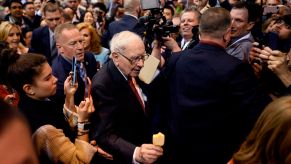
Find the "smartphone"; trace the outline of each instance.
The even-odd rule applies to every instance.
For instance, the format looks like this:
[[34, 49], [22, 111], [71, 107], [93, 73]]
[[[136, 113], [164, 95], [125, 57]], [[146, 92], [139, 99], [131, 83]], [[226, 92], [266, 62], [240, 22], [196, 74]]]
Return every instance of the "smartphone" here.
[[263, 15], [272, 14], [277, 14], [279, 11], [279, 7], [277, 6], [265, 6], [263, 10]]
[[77, 74], [76, 70], [77, 64], [77, 60], [74, 56], [73, 58], [72, 63], [72, 71], [73, 73], [72, 78], [71, 85], [74, 85], [76, 82], [76, 80], [77, 76], [76, 78]]
[[141, 0], [141, 6], [143, 10], [147, 10], [152, 9], [160, 8], [160, 5], [159, 0]]

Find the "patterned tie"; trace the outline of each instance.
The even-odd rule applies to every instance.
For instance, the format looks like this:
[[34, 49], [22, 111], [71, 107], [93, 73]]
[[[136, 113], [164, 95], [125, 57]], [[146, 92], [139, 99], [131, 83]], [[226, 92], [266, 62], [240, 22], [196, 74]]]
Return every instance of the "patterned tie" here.
[[82, 62], [77, 64], [77, 68], [79, 72], [79, 74], [81, 78], [84, 83], [85, 87], [85, 94], [84, 92], [85, 98], [86, 98], [89, 92], [89, 88], [88, 84], [89, 86], [87, 79], [87, 75], [86, 70], [83, 63]]
[[142, 108], [145, 113], [145, 105], [143, 99], [142, 100], [141, 95], [138, 91], [137, 88], [139, 88], [139, 87], [136, 82], [134, 78], [132, 78], [134, 77], [130, 78], [129, 77], [128, 82], [131, 88], [139, 102], [142, 107]]

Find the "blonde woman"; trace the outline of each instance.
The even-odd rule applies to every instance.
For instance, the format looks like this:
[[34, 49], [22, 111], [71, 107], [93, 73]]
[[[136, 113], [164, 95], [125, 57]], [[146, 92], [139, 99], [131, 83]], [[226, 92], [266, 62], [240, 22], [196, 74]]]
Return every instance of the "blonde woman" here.
[[28, 48], [23, 45], [20, 41], [21, 35], [21, 30], [19, 26], [15, 24], [11, 23], [7, 21], [0, 23], [0, 41], [6, 42], [10, 48], [11, 48], [15, 50], [20, 54], [23, 54], [28, 52]]

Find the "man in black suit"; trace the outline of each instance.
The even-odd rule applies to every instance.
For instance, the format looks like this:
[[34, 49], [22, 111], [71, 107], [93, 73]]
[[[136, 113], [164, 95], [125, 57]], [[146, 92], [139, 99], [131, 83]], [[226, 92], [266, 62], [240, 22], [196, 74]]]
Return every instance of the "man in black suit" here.
[[94, 137], [100, 146], [109, 153], [113, 155], [113, 163], [127, 163], [129, 164], [135, 162], [148, 163], [152, 163], [157, 160], [157, 158], [163, 154], [163, 150], [161, 147], [150, 144], [152, 136], [150, 125], [150, 109], [149, 111], [150, 98], [144, 84], [137, 77], [143, 65], [146, 58], [145, 49], [144, 45], [140, 37], [134, 33], [128, 31], [124, 31], [115, 35], [111, 42], [111, 60], [102, 67], [92, 80], [92, 94], [94, 105], [96, 108], [96, 116], [92, 119], [96, 119], [94, 131], [96, 131]]
[[231, 20], [229, 12], [222, 8], [210, 8], [202, 15], [199, 28], [201, 40], [193, 49], [183, 51], [179, 54], [174, 55], [169, 59], [166, 71], [162, 71], [161, 74], [167, 77], [169, 81], [171, 101], [171, 133], [173, 137], [172, 143], [172, 147], [174, 163], [227, 163], [235, 152], [250, 130], [266, 104], [270, 101], [270, 98], [258, 88], [258, 83], [250, 65], [243, 63], [238, 59], [226, 53], [225, 49], [230, 39]]
[[102, 43], [104, 47], [108, 48], [109, 46], [108, 44], [112, 37], [116, 34], [122, 31], [130, 31], [134, 32], [142, 37], [145, 30], [143, 25], [138, 24], [138, 19], [142, 10], [140, 6], [140, 0], [124, 0], [124, 5], [123, 3], [125, 13], [123, 17], [119, 20], [117, 21], [113, 21], [113, 22], [109, 24], [108, 30], [106, 31], [102, 37]]
[[62, 17], [61, 12], [59, 8], [56, 4], [49, 3], [48, 2], [44, 8], [43, 7], [44, 19], [47, 22], [47, 26], [38, 28], [33, 31], [31, 42], [31, 47], [29, 48], [29, 52], [38, 53], [46, 56], [47, 59], [50, 65], [51, 65], [53, 61], [57, 56], [58, 54], [55, 42], [54, 35], [54, 30], [62, 21]]

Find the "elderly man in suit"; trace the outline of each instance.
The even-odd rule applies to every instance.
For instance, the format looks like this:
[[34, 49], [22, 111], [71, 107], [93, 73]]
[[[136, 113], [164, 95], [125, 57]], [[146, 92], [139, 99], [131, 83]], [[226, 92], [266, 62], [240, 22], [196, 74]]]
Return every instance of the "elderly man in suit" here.
[[171, 101], [171, 133], [173, 137], [172, 146], [174, 163], [227, 163], [231, 158], [233, 154], [242, 142], [266, 104], [270, 101], [269, 97], [259, 89], [256, 78], [250, 66], [238, 59], [232, 56], [227, 54], [225, 48], [230, 40], [231, 30], [231, 20], [229, 12], [222, 8], [210, 8], [202, 14], [199, 28], [201, 40], [193, 49], [184, 51], [171, 57], [165, 70], [161, 72], [161, 77], [166, 76], [169, 81]]
[[94, 137], [100, 145], [103, 148], [109, 153], [113, 155], [114, 163], [130, 163], [135, 162], [148, 163], [152, 163], [157, 160], [157, 158], [163, 154], [163, 150], [161, 147], [150, 144], [152, 136], [150, 125], [150, 112], [149, 108], [150, 100], [145, 84], [140, 81], [137, 77], [143, 65], [146, 58], [145, 48], [141, 38], [137, 34], [127, 31], [118, 33], [114, 36], [111, 42], [111, 60], [102, 67], [92, 80], [92, 95], [96, 109], [96, 125]]
[[38, 53], [46, 56], [47, 59], [50, 65], [51, 65], [53, 61], [57, 56], [58, 54], [54, 37], [54, 30], [58, 25], [62, 23], [62, 17], [61, 12], [59, 8], [56, 4], [48, 3], [47, 3], [43, 9], [44, 17], [45, 22], [46, 20], [47, 26], [38, 28], [33, 31], [31, 42], [31, 47], [29, 48], [29, 52]]

